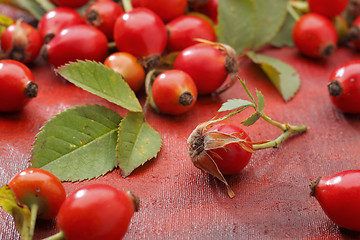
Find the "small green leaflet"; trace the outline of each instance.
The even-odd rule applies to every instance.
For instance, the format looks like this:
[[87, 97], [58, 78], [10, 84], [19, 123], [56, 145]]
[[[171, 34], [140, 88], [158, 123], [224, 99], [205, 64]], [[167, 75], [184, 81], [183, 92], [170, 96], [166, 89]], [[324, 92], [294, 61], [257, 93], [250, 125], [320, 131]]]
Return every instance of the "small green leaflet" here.
[[268, 43], [272, 40], [280, 29], [285, 20], [287, 13], [288, 0], [265, 1], [261, 0], [219, 0], [218, 17], [218, 41], [229, 45], [234, 48], [237, 53], [241, 53], [247, 49], [256, 50]]
[[230, 99], [223, 103], [222, 105], [218, 111], [219, 112], [229, 111], [234, 110], [240, 108], [244, 108], [251, 107], [255, 108], [256, 106], [251, 102], [246, 100], [240, 99]]
[[259, 65], [262, 69], [267, 75], [273, 84], [280, 93], [286, 102], [290, 100], [296, 94], [299, 89], [301, 84], [300, 77], [296, 70], [291, 66], [280, 60], [261, 54], [257, 54], [250, 51], [245, 54], [252, 60], [252, 61]]
[[162, 141], [161, 137], [145, 120], [144, 113], [137, 113], [133, 112], [128, 114], [122, 121], [119, 127], [119, 134], [117, 148], [117, 154], [119, 161], [119, 166], [122, 171], [122, 175], [125, 177], [129, 175], [134, 169], [143, 164], [148, 160], [155, 157], [159, 151], [161, 147]]
[[77, 86], [91, 93], [103, 98], [124, 108], [136, 112], [142, 112], [142, 108], [135, 94], [121, 76], [116, 72], [100, 63], [86, 60], [88, 61], [79, 61], [70, 63], [59, 67], [56, 70], [60, 75]]
[[255, 123], [261, 116], [262, 115], [258, 112], [255, 112], [255, 113], [250, 116], [250, 117], [245, 120], [241, 122], [244, 126], [249, 126]]
[[265, 107], [265, 100], [263, 95], [260, 91], [256, 90], [256, 92], [258, 103], [257, 102], [258, 110], [261, 114], [262, 113]]
[[117, 167], [117, 162], [115, 149], [117, 141], [117, 134], [118, 126], [123, 118], [115, 112], [102, 106], [94, 105], [86, 105], [68, 109], [58, 114], [47, 122], [36, 137], [31, 160], [33, 167], [42, 168], [54, 174], [62, 181], [75, 181], [94, 178], [107, 173]]
[[30, 229], [31, 215], [30, 210], [26, 205], [22, 205], [17, 202], [15, 195], [11, 189], [6, 185], [5, 185], [0, 188], [0, 205], [3, 209], [14, 217], [15, 223], [16, 228], [20, 234], [22, 240], [30, 240], [31, 236], [30, 235]]
[[245, 86], [245, 81], [241, 79], [239, 79], [242, 84], [244, 89], [251, 101], [251, 102], [246, 100], [240, 99], [231, 99], [224, 103], [222, 105], [218, 111], [219, 112], [230, 111], [234, 111], [224, 117], [226, 118], [230, 117], [244, 110], [249, 107], [250, 107], [254, 108], [255, 112], [254, 114], [253, 114], [245, 120], [241, 122], [244, 126], [249, 126], [255, 123], [261, 116], [265, 107], [265, 100], [263, 95], [260, 91], [256, 90], [257, 102], [254, 97], [250, 92], [246, 85]]

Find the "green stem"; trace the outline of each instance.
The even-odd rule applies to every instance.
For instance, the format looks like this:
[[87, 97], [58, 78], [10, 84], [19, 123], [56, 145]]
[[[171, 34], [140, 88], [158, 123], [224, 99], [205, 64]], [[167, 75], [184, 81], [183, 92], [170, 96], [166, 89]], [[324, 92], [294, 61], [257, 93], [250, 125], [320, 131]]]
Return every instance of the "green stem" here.
[[124, 9], [125, 12], [128, 12], [132, 10], [133, 8], [131, 1], [132, 0], [122, 0], [122, 5]]
[[66, 239], [64, 234], [63, 231], [61, 231], [49, 237], [42, 239], [45, 240], [64, 240]]
[[38, 210], [39, 207], [37, 203], [33, 203], [32, 205], [31, 203], [30, 210], [31, 216], [30, 221], [29, 238], [31, 240], [33, 238], [36, 222]]
[[302, 133], [306, 131], [307, 130], [307, 126], [304, 125], [294, 126], [286, 124], [283, 124], [286, 126], [286, 130], [277, 138], [276, 139], [265, 143], [259, 144], [254, 144], [253, 147], [254, 150], [257, 150], [269, 148], [276, 148], [289, 137], [293, 134], [296, 133]]
[[299, 1], [290, 1], [290, 4], [292, 8], [297, 10], [301, 12], [302, 13], [308, 13], [309, 11], [309, 5], [307, 1], [301, 1], [297, 0]]
[[287, 128], [286, 124], [283, 124], [271, 119], [271, 118], [267, 116], [263, 113], [261, 114], [261, 118], [265, 120], [267, 122], [277, 127], [281, 130], [283, 131], [287, 130]]
[[292, 4], [288, 4], [287, 10], [291, 17], [296, 21], [300, 18], [299, 14], [297, 13], [295, 9], [290, 5]]
[[116, 49], [116, 43], [113, 41], [112, 41], [108, 43], [108, 47], [110, 50], [115, 49]]

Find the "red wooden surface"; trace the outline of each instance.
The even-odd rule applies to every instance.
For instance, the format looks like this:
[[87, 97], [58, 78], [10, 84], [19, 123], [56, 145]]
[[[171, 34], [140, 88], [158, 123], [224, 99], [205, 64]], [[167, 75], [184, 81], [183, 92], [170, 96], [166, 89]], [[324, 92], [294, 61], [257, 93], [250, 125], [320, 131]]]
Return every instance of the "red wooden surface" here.
[[[163, 146], [157, 158], [150, 161], [126, 178], [122, 178], [118, 169], [98, 179], [74, 183], [64, 183], [68, 195], [79, 187], [97, 182], [110, 184], [120, 189], [130, 189], [141, 198], [141, 207], [139, 212], [135, 214], [125, 239], [360, 239], [360, 234], [339, 228], [328, 219], [314, 198], [310, 198], [308, 185], [310, 180], [319, 176], [331, 175], [343, 170], [360, 168], [360, 116], [344, 114], [333, 107], [329, 100], [326, 85], [331, 71], [338, 65], [349, 60], [360, 58], [359, 53], [345, 48], [338, 49], [333, 56], [325, 60], [312, 60], [300, 56], [296, 49], [266, 49], [262, 53], [281, 59], [292, 65], [300, 73], [302, 84], [297, 96], [286, 104], [258, 67], [248, 61], [241, 63], [239, 74], [246, 82], [251, 91], [258, 89], [264, 94], [266, 102], [265, 113], [276, 120], [293, 124], [306, 124], [310, 129], [304, 134], [290, 138], [277, 149], [258, 150], [253, 156], [249, 165], [239, 174], [227, 178], [236, 195], [232, 200], [227, 196], [225, 186], [219, 181], [195, 168], [192, 164], [187, 153], [186, 139], [196, 125], [213, 117], [223, 102], [230, 98], [246, 98], [239, 82], [218, 97], [200, 97], [194, 109], [183, 115], [174, 117], [157, 114], [150, 107], [145, 107], [147, 121], [163, 136]], [[56, 76], [48, 65], [40, 61], [30, 66], [40, 87], [38, 97], [30, 102], [22, 112], [11, 114], [0, 113], [0, 185], [6, 184], [12, 176], [29, 166], [32, 146], [40, 127], [54, 115], [69, 107], [86, 104], [98, 104], [108, 106], [125, 115], [125, 111], [103, 100], [80, 89]], [[253, 141], [275, 138], [282, 132], [261, 120], [246, 129]], [[0, 210], [0, 239], [7, 240], [20, 239], [10, 215]], [[40, 239], [56, 232], [54, 221], [41, 221], [37, 223], [35, 239]], [[248, 115], [240, 114], [228, 121], [237, 123]], [[144, 95], [140, 94], [140, 97], [144, 103]]]

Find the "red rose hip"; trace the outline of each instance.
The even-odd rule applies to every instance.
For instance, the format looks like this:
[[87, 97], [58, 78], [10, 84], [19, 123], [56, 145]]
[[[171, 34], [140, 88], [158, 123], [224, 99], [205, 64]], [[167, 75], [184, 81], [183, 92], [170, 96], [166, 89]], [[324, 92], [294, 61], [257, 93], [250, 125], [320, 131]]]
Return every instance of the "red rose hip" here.
[[331, 73], [328, 84], [328, 89], [331, 101], [337, 108], [344, 112], [349, 113], [360, 113], [360, 71], [359, 73], [360, 65], [360, 60], [355, 60], [343, 64], [339, 66]]
[[327, 216], [337, 225], [344, 228], [355, 231], [360, 231], [360, 170], [348, 170], [337, 173], [331, 176], [321, 177], [312, 182], [310, 186], [311, 190], [311, 196], [314, 196], [317, 200]]
[[309, 14], [302, 15], [293, 28], [292, 37], [295, 45], [301, 53], [309, 57], [316, 58], [327, 57], [331, 55], [336, 48], [338, 39], [336, 30], [332, 22], [327, 18], [319, 14], [315, 13], [307, 13]]
[[12, 112], [21, 110], [31, 99], [37, 96], [38, 87], [34, 80], [34, 77], [31, 71], [27, 66], [20, 62], [13, 60], [9, 59], [0, 60], [0, 111], [7, 112]]
[[56, 67], [67, 63], [71, 61], [82, 60], [90, 60], [102, 62], [106, 58], [108, 51], [108, 42], [106, 37], [104, 33], [94, 27], [84, 24], [82, 25], [77, 25], [69, 27], [64, 29], [51, 40], [43, 49], [42, 55], [47, 59], [49, 63]]

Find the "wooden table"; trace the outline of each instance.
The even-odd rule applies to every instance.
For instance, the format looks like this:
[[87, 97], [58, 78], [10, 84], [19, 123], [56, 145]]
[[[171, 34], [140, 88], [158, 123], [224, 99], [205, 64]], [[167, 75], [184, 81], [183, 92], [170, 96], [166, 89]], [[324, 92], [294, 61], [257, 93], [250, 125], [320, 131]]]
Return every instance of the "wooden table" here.
[[[260, 53], [278, 58], [292, 65], [300, 73], [302, 84], [297, 95], [286, 104], [261, 70], [249, 61], [242, 62], [239, 72], [240, 77], [245, 79], [250, 90], [254, 92], [256, 88], [264, 94], [266, 102], [265, 112], [271, 117], [281, 122], [288, 122], [295, 125], [306, 124], [309, 128], [308, 132], [290, 138], [277, 149], [258, 150], [253, 156], [249, 165], [239, 174], [226, 178], [237, 196], [232, 199], [228, 198], [225, 186], [219, 181], [195, 168], [188, 157], [186, 139], [197, 124], [214, 117], [222, 103], [231, 98], [247, 98], [239, 82], [218, 97], [202, 96], [191, 111], [183, 115], [174, 117], [157, 114], [149, 107], [145, 107], [147, 120], [163, 137], [163, 146], [157, 158], [150, 161], [126, 178], [121, 177], [119, 169], [93, 180], [73, 183], [63, 183], [68, 194], [80, 187], [95, 183], [106, 183], [121, 189], [129, 189], [141, 198], [141, 207], [139, 212], [135, 214], [125, 239], [284, 239], [360, 239], [360, 234], [339, 228], [326, 217], [315, 198], [310, 198], [308, 185], [311, 179], [321, 176], [331, 175], [343, 170], [360, 168], [360, 115], [347, 115], [337, 110], [330, 102], [326, 85], [331, 71], [338, 65], [347, 61], [360, 58], [360, 53], [341, 47], [327, 60], [313, 60], [303, 57], [294, 49], [274, 49], [268, 48]], [[39, 61], [31, 66], [39, 87], [38, 97], [30, 102], [22, 112], [12, 114], [0, 113], [0, 185], [5, 185], [13, 175], [28, 167], [33, 143], [40, 127], [54, 115], [70, 107], [87, 104], [101, 104], [124, 114], [124, 110], [78, 88], [55, 75], [52, 69], [45, 63]], [[278, 129], [260, 120], [252, 126], [244, 128], [254, 141], [274, 138], [281, 134]], [[0, 209], [0, 239], [7, 240], [20, 239], [11, 216]], [[39, 221], [35, 231], [35, 239], [41, 239], [56, 232], [55, 221]], [[241, 114], [227, 121], [237, 123], [245, 119], [246, 115]], [[144, 105], [145, 94], [140, 92], [139, 97]]]

